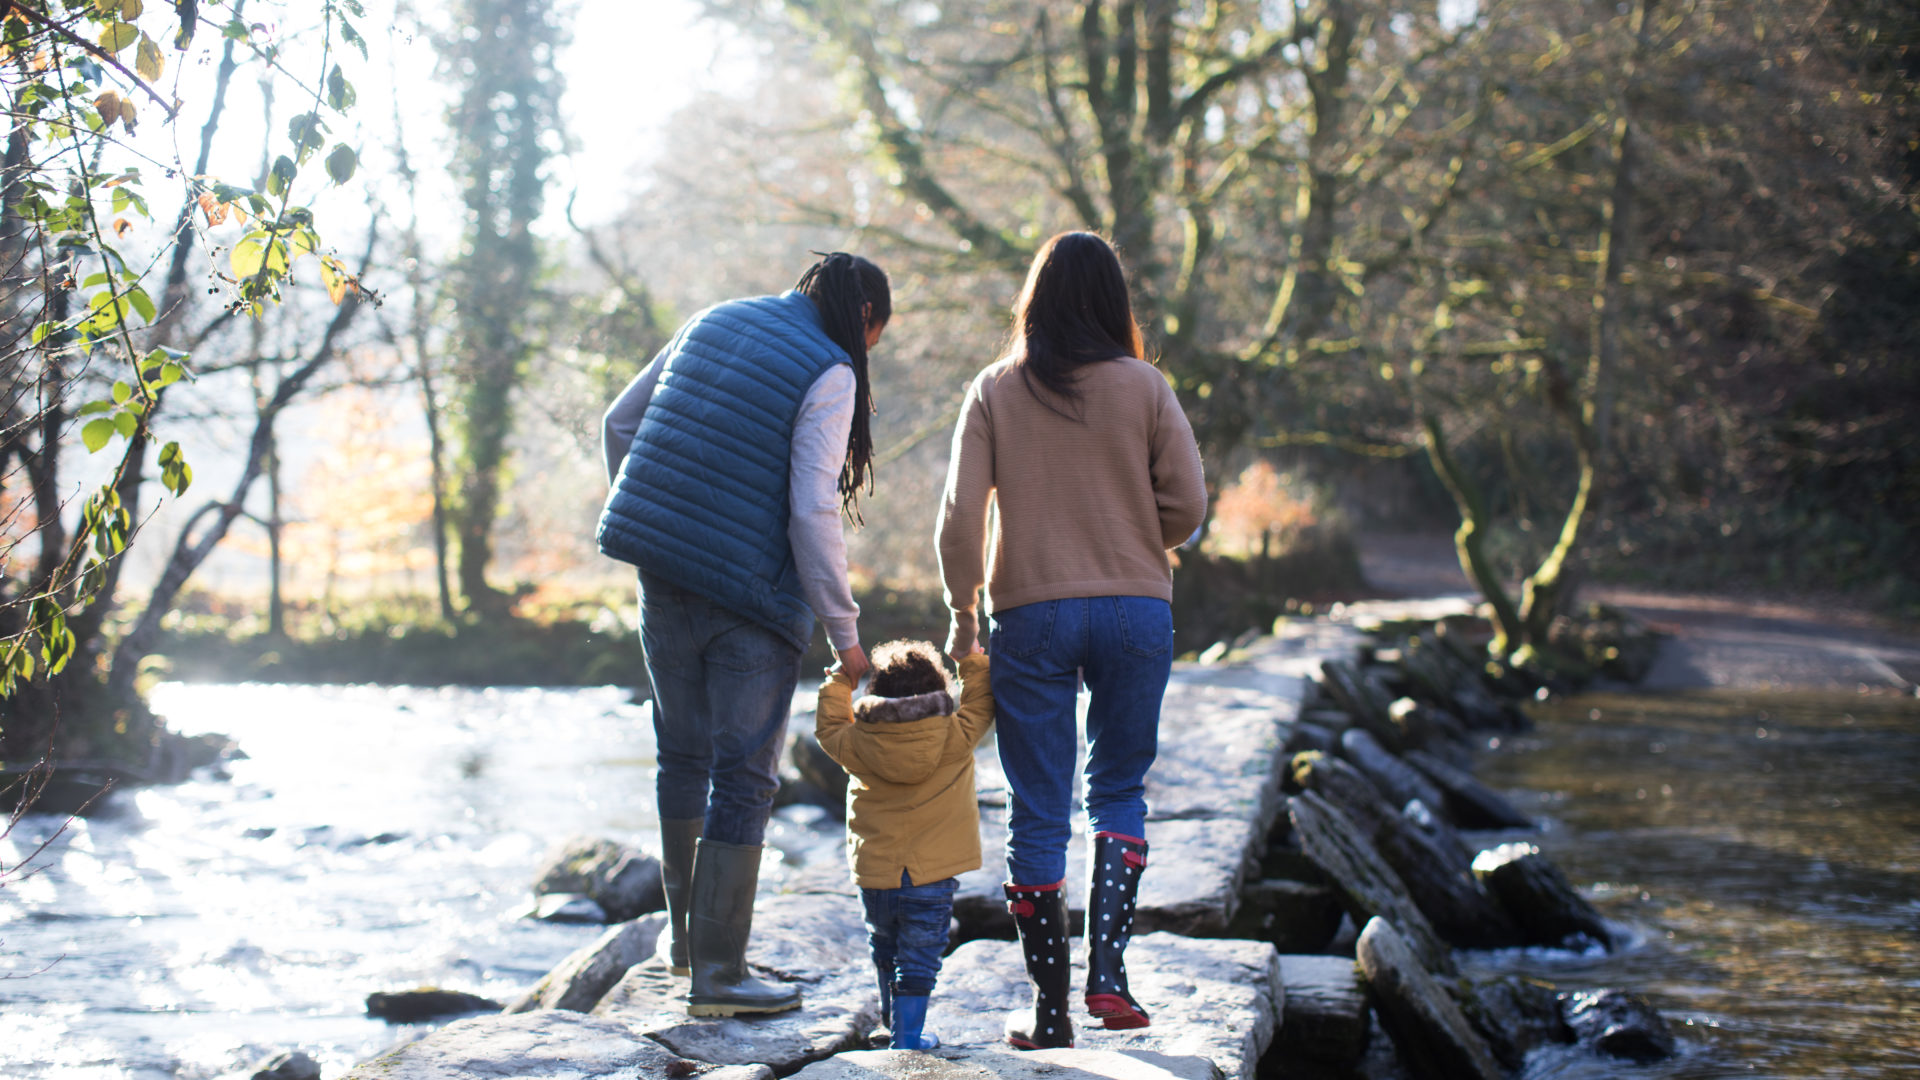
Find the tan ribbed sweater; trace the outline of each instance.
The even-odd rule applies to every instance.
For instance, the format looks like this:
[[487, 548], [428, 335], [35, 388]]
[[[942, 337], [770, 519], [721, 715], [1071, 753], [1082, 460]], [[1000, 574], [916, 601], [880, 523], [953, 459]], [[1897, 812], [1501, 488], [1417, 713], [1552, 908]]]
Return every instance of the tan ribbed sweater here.
[[[1171, 571], [1166, 552], [1188, 539], [1204, 518], [1206, 499], [1201, 460], [1191, 427], [1163, 375], [1150, 364], [1128, 357], [1085, 365], [1078, 372], [1079, 401], [1056, 404], [1080, 420], [1064, 417], [1039, 401], [1011, 360], [986, 368], [971, 385], [955, 432], [936, 543], [956, 634], [949, 648], [966, 648], [977, 638], [976, 592], [986, 584], [988, 613], [1052, 599], [1099, 596], [1148, 596], [1171, 600]], [[990, 520], [989, 499], [998, 504]]]

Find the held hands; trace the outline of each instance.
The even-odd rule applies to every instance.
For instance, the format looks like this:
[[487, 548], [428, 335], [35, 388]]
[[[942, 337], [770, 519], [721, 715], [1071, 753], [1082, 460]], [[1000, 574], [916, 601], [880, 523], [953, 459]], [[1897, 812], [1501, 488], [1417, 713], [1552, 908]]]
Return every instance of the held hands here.
[[950, 657], [957, 662], [969, 656], [984, 652], [977, 640], [977, 635], [966, 635], [964, 640], [958, 621], [954, 620], [950, 624], [945, 650]]
[[836, 663], [829, 671], [830, 675], [845, 672], [856, 687], [871, 667], [863, 648], [857, 644], [842, 650], [835, 651]]

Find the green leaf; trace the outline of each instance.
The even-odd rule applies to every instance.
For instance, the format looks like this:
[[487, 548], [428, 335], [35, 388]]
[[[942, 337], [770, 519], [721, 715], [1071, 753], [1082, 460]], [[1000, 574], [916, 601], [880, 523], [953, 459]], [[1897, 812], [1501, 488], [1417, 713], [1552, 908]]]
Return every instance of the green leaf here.
[[296, 149], [296, 157], [303, 162], [308, 155], [324, 145], [327, 128], [317, 112], [308, 112], [294, 117], [288, 123], [288, 134]]
[[[110, 274], [103, 271], [91, 275], [81, 282], [81, 288], [92, 288], [106, 284], [113, 279]], [[116, 211], [120, 208], [116, 207]]]
[[129, 23], [116, 21], [104, 28], [98, 38], [99, 45], [108, 53], [118, 53], [139, 39], [141, 35], [137, 27]]
[[230, 266], [236, 278], [244, 280], [253, 277], [264, 269], [271, 274], [284, 273], [288, 264], [286, 243], [277, 239], [270, 240], [264, 231], [255, 230], [246, 235], [235, 247], [230, 258]]
[[335, 183], [344, 185], [353, 177], [357, 164], [357, 155], [351, 147], [343, 143], [337, 145], [328, 155], [325, 161], [326, 172]]
[[341, 0], [342, 6], [357, 17], [364, 17], [365, 10], [360, 0]]
[[105, 400], [94, 400], [81, 405], [75, 415], [82, 417], [98, 413], [112, 412], [115, 407], [113, 402]]
[[126, 295], [126, 299], [135, 311], [139, 313], [142, 319], [150, 323], [155, 319], [157, 312], [156, 306], [146, 292], [142, 289], [136, 287], [129, 290]]
[[46, 663], [46, 669], [49, 674], [56, 674], [62, 670], [75, 653], [77, 644], [73, 634], [62, 624], [57, 632], [44, 637], [46, 644], [43, 650], [43, 658]]
[[357, 48], [364, 60], [368, 58], [368, 48], [366, 42], [352, 24], [342, 18], [340, 26], [343, 39]]
[[270, 170], [267, 180], [267, 189], [272, 196], [281, 196], [286, 192], [297, 174], [297, 167], [291, 158], [283, 155], [276, 159]]
[[82, 428], [82, 440], [89, 452], [94, 453], [105, 447], [112, 437], [116, 429], [113, 421], [104, 418], [91, 421]]
[[177, 382], [184, 377], [185, 371], [182, 365], [174, 362], [169, 362], [163, 365], [157, 380], [157, 386], [163, 388]]
[[352, 85], [345, 79], [343, 70], [339, 65], [335, 65], [327, 77], [327, 96], [329, 105], [337, 111], [344, 111], [351, 108], [357, 100], [357, 95]]
[[46, 321], [35, 326], [31, 335], [31, 343], [37, 346], [49, 337], [62, 329], [62, 323], [55, 321]]
[[116, 414], [113, 418], [113, 424], [120, 434], [130, 439], [135, 435], [139, 424], [139, 417], [128, 411], [123, 411]]
[[222, 34], [224, 38], [241, 42], [248, 40], [250, 33], [248, 26], [244, 21], [238, 18], [229, 20], [222, 28]]
[[111, 392], [113, 401], [116, 405], [125, 403], [131, 396], [132, 389], [130, 385], [123, 381], [117, 381], [112, 384]]
[[165, 66], [165, 60], [158, 45], [143, 32], [139, 39], [135, 68], [140, 77], [150, 82], [158, 81], [162, 76]]
[[168, 442], [160, 451], [158, 460], [162, 468], [162, 480], [164, 485], [177, 496], [183, 494], [192, 481], [192, 469], [186, 462], [177, 442]]

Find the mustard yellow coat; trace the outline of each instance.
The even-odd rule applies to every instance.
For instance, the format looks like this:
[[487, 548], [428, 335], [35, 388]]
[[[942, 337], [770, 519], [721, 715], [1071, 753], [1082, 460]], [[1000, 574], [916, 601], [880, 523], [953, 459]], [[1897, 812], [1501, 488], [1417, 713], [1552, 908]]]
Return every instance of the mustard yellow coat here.
[[961, 694], [957, 709], [944, 691], [907, 698], [862, 697], [856, 709], [851, 697], [855, 684], [842, 672], [821, 684], [816, 715], [816, 736], [821, 746], [851, 776], [847, 796], [848, 858], [855, 880], [861, 888], [900, 888], [903, 869], [915, 886], [955, 876], [982, 866], [978, 809], [975, 788], [974, 750], [994, 720], [987, 655], [977, 654], [960, 661]]

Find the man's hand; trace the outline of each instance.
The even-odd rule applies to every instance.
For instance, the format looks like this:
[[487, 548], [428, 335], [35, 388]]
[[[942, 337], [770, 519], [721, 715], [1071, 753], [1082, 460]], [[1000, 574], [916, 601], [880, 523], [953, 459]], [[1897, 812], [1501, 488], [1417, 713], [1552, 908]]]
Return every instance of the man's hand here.
[[856, 686], [869, 671], [871, 667], [863, 648], [856, 644], [846, 649], [835, 651], [836, 663], [832, 670], [836, 672], [845, 672]]

